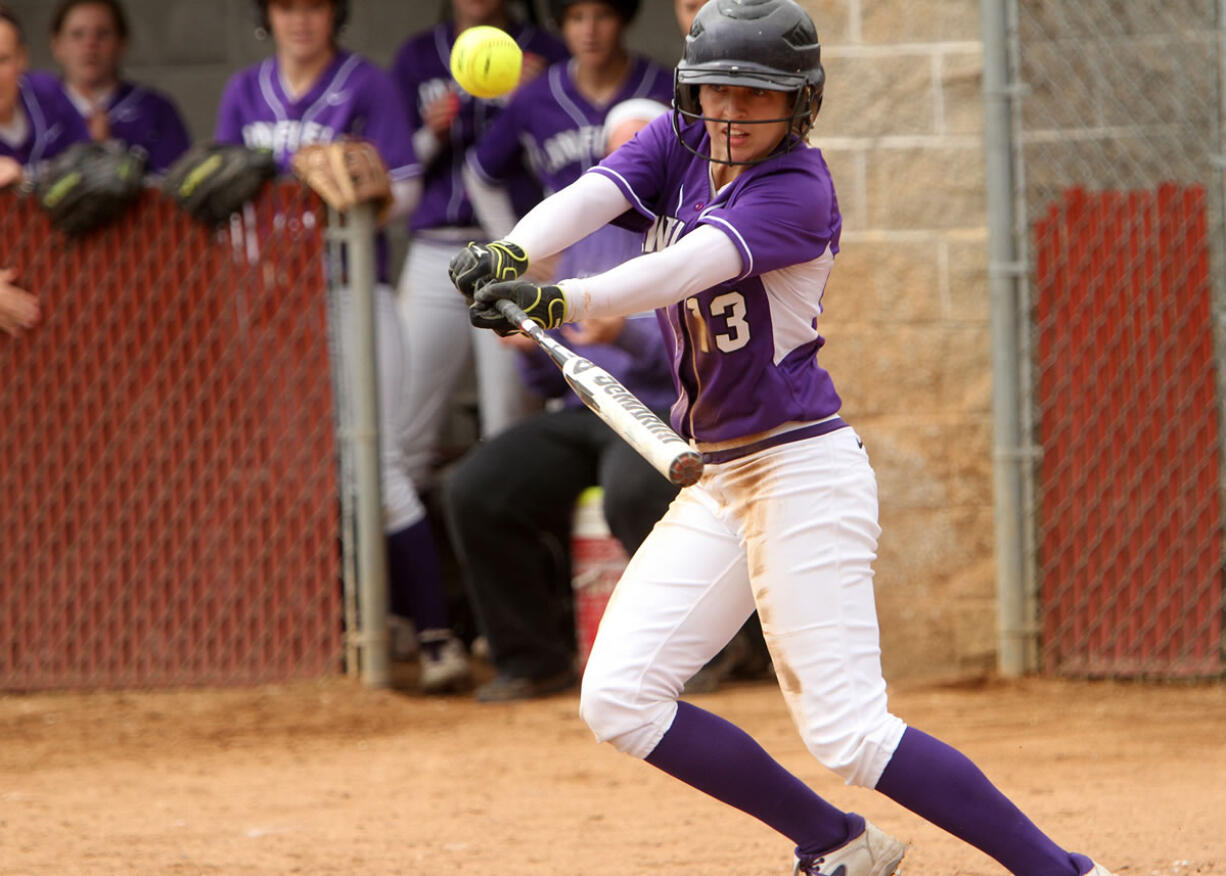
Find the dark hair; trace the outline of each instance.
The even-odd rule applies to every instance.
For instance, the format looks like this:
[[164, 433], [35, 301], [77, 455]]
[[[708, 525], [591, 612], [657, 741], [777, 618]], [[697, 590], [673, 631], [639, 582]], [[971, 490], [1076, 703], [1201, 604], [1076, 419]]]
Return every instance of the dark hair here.
[[129, 33], [127, 18], [119, 0], [60, 0], [53, 13], [51, 21], [51, 32], [53, 36], [58, 36], [63, 29], [66, 19], [73, 9], [86, 5], [97, 5], [105, 7], [110, 14], [115, 28], [121, 40], [127, 40]]
[[0, 2], [0, 21], [8, 22], [16, 32], [18, 44], [24, 46], [25, 42], [24, 32], [20, 23], [15, 14], [2, 2]]

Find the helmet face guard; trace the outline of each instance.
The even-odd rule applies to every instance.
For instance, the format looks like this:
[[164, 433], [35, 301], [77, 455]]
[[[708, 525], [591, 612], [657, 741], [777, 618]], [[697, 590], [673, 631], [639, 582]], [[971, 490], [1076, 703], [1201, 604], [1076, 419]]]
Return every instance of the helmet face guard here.
[[[739, 166], [756, 165], [782, 152], [787, 152], [802, 142], [812, 126], [821, 102], [820, 85], [815, 89], [806, 76], [761, 69], [760, 65], [725, 63], [686, 67], [683, 61], [674, 73], [674, 102], [672, 120], [674, 133], [685, 149], [697, 156], [716, 163]], [[790, 114], [769, 119], [747, 120], [718, 119], [703, 114], [699, 98], [700, 88], [703, 84], [732, 86], [790, 93], [792, 98]], [[731, 159], [731, 126], [770, 125], [787, 122], [789, 128], [775, 148], [762, 157], [750, 160], [736, 161]], [[694, 121], [722, 125], [727, 159], [713, 156], [713, 148], [704, 153], [694, 148], [681, 137], [681, 125]]]
[[[674, 106], [672, 119], [674, 132], [685, 149], [710, 161], [732, 165], [755, 165], [782, 151], [788, 151], [804, 141], [821, 107], [825, 77], [817, 32], [810, 16], [792, 0], [711, 0], [699, 10], [686, 37], [684, 55], [674, 73]], [[703, 84], [740, 87], [791, 93], [791, 114], [772, 119], [736, 121], [737, 126], [788, 122], [788, 131], [768, 156], [748, 161], [731, 161], [730, 153], [732, 120], [717, 119], [704, 115], [698, 98]], [[681, 137], [682, 119], [723, 126], [728, 159], [720, 159], [699, 153]]]

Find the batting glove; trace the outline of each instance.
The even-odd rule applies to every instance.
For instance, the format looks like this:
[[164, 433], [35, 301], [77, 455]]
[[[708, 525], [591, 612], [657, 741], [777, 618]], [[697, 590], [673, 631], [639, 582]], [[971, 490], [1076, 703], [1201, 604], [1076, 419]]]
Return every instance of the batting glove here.
[[469, 308], [470, 323], [475, 327], [491, 329], [503, 337], [518, 332], [518, 327], [509, 322], [497, 308], [496, 303], [499, 299], [507, 299], [518, 305], [525, 314], [544, 329], [556, 329], [566, 322], [566, 300], [562, 289], [556, 285], [543, 285], [523, 280], [513, 280], [508, 282], [497, 282], [483, 285], [475, 292], [474, 302]]
[[523, 249], [516, 244], [504, 239], [487, 244], [470, 243], [452, 258], [449, 265], [449, 278], [471, 305], [476, 291], [480, 287], [491, 282], [510, 281], [519, 278], [529, 267], [528, 259]]

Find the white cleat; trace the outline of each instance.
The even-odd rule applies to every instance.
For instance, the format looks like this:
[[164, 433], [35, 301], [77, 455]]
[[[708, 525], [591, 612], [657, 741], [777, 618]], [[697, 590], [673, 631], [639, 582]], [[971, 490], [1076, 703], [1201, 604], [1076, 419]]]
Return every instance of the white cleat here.
[[[430, 647], [421, 647], [419, 653], [420, 666], [419, 687], [425, 693], [434, 694], [462, 690], [471, 684], [471, 677], [469, 661], [463, 643], [458, 639], [449, 635], [438, 650], [437, 656], [430, 657]], [[431, 640], [424, 633], [420, 639], [423, 646]]]
[[[893, 876], [899, 872], [906, 849], [905, 844], [880, 830], [870, 823], [866, 823], [866, 830], [842, 846], [814, 858], [796, 859], [792, 876]], [[1090, 876], [1102, 876], [1095, 873]]]

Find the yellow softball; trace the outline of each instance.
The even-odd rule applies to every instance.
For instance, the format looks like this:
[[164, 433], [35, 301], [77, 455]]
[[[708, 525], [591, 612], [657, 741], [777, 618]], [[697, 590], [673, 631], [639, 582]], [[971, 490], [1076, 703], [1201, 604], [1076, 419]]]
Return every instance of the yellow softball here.
[[518, 85], [524, 55], [515, 40], [501, 29], [490, 26], [476, 26], [464, 30], [455, 41], [450, 58], [450, 70], [457, 83], [472, 96], [480, 98], [493, 98], [505, 95]]

